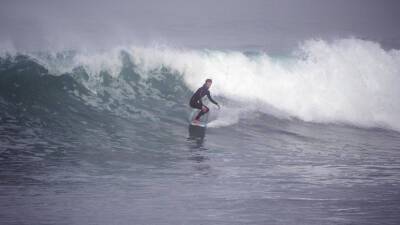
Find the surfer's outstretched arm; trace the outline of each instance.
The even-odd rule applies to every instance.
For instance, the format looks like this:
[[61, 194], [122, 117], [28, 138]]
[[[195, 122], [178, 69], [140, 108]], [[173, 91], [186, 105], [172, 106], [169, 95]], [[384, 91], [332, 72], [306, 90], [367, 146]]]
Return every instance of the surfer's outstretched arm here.
[[209, 91], [208, 90], [207, 95], [208, 99], [213, 103], [219, 107], [219, 104], [214, 100], [212, 98]]

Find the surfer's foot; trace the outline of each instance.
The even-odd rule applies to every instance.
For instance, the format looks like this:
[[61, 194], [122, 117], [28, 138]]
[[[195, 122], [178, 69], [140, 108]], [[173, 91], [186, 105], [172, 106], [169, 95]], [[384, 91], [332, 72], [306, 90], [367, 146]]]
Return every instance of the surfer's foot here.
[[198, 124], [196, 123], [201, 123], [199, 122], [201, 121], [196, 119], [191, 122]]

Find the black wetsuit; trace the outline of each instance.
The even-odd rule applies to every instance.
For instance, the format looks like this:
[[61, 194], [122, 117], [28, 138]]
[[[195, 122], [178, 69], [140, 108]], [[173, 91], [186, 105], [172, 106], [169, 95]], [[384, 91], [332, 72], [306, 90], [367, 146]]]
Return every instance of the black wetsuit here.
[[[210, 92], [206, 84], [205, 84], [197, 90], [193, 95], [190, 100], [190, 106], [194, 108], [200, 109], [200, 111], [198, 115], [197, 115], [195, 119], [199, 121], [200, 117], [209, 111], [209, 109], [208, 107], [203, 105], [202, 100], [203, 97], [207, 95], [208, 99], [213, 103], [217, 105], [219, 104], [211, 98]], [[204, 111], [202, 110], [203, 106], [207, 109]]]

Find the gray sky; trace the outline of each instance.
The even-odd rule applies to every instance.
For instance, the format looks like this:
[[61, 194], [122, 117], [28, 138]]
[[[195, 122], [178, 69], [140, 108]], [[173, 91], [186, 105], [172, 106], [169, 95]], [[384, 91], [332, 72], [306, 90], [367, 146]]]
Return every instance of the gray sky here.
[[0, 43], [12, 45], [18, 49], [33, 50], [48, 48], [106, 48], [123, 44], [146, 45], [159, 42], [171, 45], [195, 48], [256, 49], [275, 51], [283, 51], [293, 48], [301, 41], [311, 38], [333, 39], [338, 38], [355, 37], [377, 41], [389, 48], [400, 48], [400, 1], [392, 0], [231, 0], [147, 0], [143, 1], [133, 0], [108, 1], [104, 0], [70, 0], [66, 1], [52, 0], [0, 0]]

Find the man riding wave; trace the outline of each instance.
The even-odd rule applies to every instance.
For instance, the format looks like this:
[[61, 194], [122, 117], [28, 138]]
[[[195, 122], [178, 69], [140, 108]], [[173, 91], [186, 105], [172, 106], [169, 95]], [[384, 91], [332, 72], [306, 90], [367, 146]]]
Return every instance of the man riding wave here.
[[211, 79], [206, 79], [206, 80], [202, 87], [199, 88], [193, 95], [190, 100], [190, 106], [193, 108], [200, 109], [200, 111], [193, 121], [193, 123], [199, 123], [200, 121], [200, 117], [205, 114], [209, 112], [209, 108], [202, 103], [202, 98], [207, 95], [207, 96], [209, 100], [220, 108], [219, 104], [214, 100], [212, 98], [210, 94], [209, 88], [211, 87], [212, 81]]

